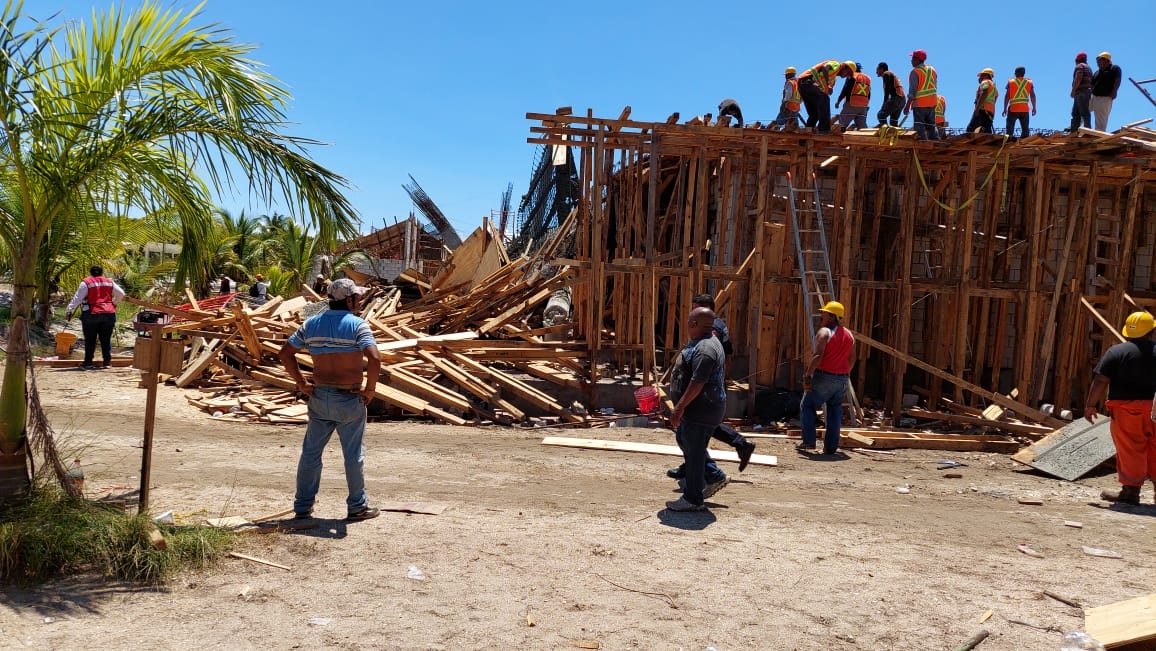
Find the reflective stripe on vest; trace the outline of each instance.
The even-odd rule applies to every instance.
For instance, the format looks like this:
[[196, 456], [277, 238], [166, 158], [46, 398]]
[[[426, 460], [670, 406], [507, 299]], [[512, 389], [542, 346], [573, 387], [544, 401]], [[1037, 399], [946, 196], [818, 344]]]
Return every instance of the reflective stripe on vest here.
[[791, 93], [785, 101], [787, 109], [790, 111], [798, 112], [800, 110], [802, 98], [798, 88], [798, 79], [791, 79], [787, 81], [791, 87]]
[[938, 96], [935, 111], [935, 123], [938, 125], [945, 124], [945, 112], [946, 102], [944, 96]]
[[87, 288], [87, 295], [85, 301], [88, 305], [90, 314], [104, 314], [116, 312], [116, 307], [113, 301], [113, 282], [110, 278], [102, 277], [88, 277], [83, 281]]
[[833, 89], [834, 81], [838, 70], [841, 65], [839, 61], [833, 59], [817, 64], [803, 73], [800, 77], [811, 77], [818, 88], [826, 94], [830, 95]]
[[869, 105], [870, 97], [871, 80], [869, 76], [863, 73], [854, 73], [854, 83], [849, 101], [850, 106], [862, 107]]
[[937, 91], [937, 74], [934, 68], [925, 64], [913, 68], [917, 78], [917, 85], [912, 91], [916, 106], [926, 108], [935, 106]]
[[992, 115], [994, 115], [996, 102], [998, 98], [998, 89], [991, 79], [986, 79], [980, 82], [978, 94], [980, 100], [982, 109]]
[[1031, 79], [1021, 78], [1013, 78], [1008, 80], [1008, 89], [1009, 103], [1008, 110], [1012, 112], [1027, 112], [1031, 109], [1029, 100], [1032, 89], [1032, 83]]

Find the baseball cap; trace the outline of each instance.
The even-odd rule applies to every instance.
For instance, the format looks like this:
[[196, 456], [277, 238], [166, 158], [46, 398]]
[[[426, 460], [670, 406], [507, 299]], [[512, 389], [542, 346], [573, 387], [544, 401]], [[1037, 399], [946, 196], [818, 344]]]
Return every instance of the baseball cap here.
[[1104, 51], [1097, 55], [1097, 59], [1104, 59], [1111, 62], [1112, 58], [1110, 52]]
[[329, 285], [327, 292], [330, 298], [336, 300], [343, 300], [355, 294], [359, 295], [368, 291], [368, 288], [356, 285], [351, 279], [343, 278], [335, 281]]
[[1082, 51], [1076, 54], [1075, 60], [1077, 63], [1082, 62], [1087, 62], [1087, 53]]
[[917, 49], [908, 55], [912, 58], [918, 59], [922, 61], [926, 61], [927, 57], [926, 51], [922, 49]]

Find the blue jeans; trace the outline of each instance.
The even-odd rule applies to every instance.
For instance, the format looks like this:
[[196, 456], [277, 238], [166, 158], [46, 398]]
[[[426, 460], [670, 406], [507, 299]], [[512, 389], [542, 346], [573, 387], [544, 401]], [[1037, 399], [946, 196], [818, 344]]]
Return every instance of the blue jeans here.
[[912, 116], [914, 120], [914, 129], [919, 140], [939, 140], [939, 135], [935, 125], [935, 107], [920, 107], [916, 106], [912, 108]]
[[798, 111], [791, 111], [783, 104], [778, 115], [774, 121], [774, 124], [779, 127], [785, 127], [788, 123], [793, 121], [797, 126], [803, 122], [803, 119], [801, 115]]
[[817, 411], [820, 406], [824, 406], [825, 421], [824, 452], [831, 453], [838, 449], [840, 438], [840, 428], [842, 416], [842, 403], [849, 385], [849, 376], [828, 374], [817, 370], [813, 376], [810, 392], [805, 393], [800, 405], [801, 412], [800, 416], [802, 441], [805, 446], [811, 447], [817, 444]]
[[[676, 435], [676, 440], [683, 453], [686, 470], [685, 485], [683, 496], [686, 500], [694, 504], [702, 504], [705, 498], [703, 493], [706, 481], [707, 466], [709, 458], [707, 447], [712, 434], [716, 426], [691, 422], [683, 419], [679, 425]], [[714, 470], [721, 473], [715, 465]]]
[[325, 448], [336, 428], [342, 448], [348, 492], [347, 503], [348, 513], [354, 513], [368, 506], [363, 469], [365, 448], [363, 444], [366, 422], [366, 407], [362, 402], [359, 394], [330, 387], [317, 386], [308, 404], [309, 419], [303, 443], [297, 473], [294, 511], [300, 513], [308, 512], [313, 508], [318, 491], [323, 463], [322, 456]]
[[1077, 90], [1073, 101], [1073, 107], [1071, 113], [1071, 120], [1070, 132], [1076, 132], [1081, 125], [1086, 128], [1091, 128], [1091, 113], [1090, 109], [1091, 93], [1091, 88], [1084, 90]]

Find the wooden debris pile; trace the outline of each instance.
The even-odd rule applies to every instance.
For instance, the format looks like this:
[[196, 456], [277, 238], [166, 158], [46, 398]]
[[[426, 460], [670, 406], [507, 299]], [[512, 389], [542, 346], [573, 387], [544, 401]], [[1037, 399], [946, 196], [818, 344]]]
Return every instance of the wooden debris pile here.
[[[529, 375], [572, 390], [582, 387], [585, 344], [547, 341], [569, 332], [569, 323], [540, 326], [542, 308], [551, 296], [574, 281], [568, 268], [551, 268], [542, 264], [553, 245], [548, 243], [536, 256], [507, 261], [496, 234], [488, 225], [468, 238], [437, 277], [429, 281], [412, 269], [405, 274], [425, 292], [420, 298], [403, 305], [401, 291], [394, 286], [371, 285], [360, 312], [373, 329], [383, 361], [375, 396], [400, 411], [458, 425], [484, 421], [509, 423], [544, 414], [572, 424], [586, 421], [585, 409], [573, 409], [527, 381]], [[282, 345], [307, 317], [327, 309], [323, 299], [305, 288], [302, 295], [286, 300], [276, 296], [263, 305], [252, 307], [235, 300], [214, 310], [197, 309], [195, 302], [183, 309], [134, 301], [143, 307], [173, 315], [173, 322], [163, 327], [162, 336], [188, 339], [188, 353], [180, 374], [168, 378], [179, 387], [199, 387], [203, 391], [188, 397], [189, 402], [221, 418], [280, 423], [305, 422], [305, 407], [295, 394], [295, 384], [277, 359]], [[308, 376], [313, 364], [307, 351], [297, 355], [303, 372]]]

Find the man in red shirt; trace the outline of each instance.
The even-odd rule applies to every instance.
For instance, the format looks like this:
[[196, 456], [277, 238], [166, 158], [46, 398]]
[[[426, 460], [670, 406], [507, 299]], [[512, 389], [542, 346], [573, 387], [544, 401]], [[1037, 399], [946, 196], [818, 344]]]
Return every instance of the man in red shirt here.
[[820, 406], [824, 407], [825, 429], [823, 455], [835, 454], [839, 447], [843, 399], [849, 388], [849, 373], [855, 362], [854, 338], [851, 332], [840, 324], [845, 313], [844, 306], [836, 301], [830, 301], [820, 309], [821, 323], [813, 344], [813, 354], [804, 374], [804, 396], [801, 402], [801, 418], [802, 442], [797, 448], [804, 452], [815, 450], [817, 445], [817, 411]]
[[90, 276], [84, 279], [67, 307], [67, 318], [71, 319], [77, 307], [81, 307], [81, 319], [85, 353], [81, 368], [87, 370], [97, 368], [93, 364], [96, 343], [99, 338], [104, 369], [109, 367], [111, 362], [111, 336], [115, 327], [117, 304], [126, 294], [112, 279], [103, 276], [103, 268], [99, 265], [93, 265], [90, 269]]

